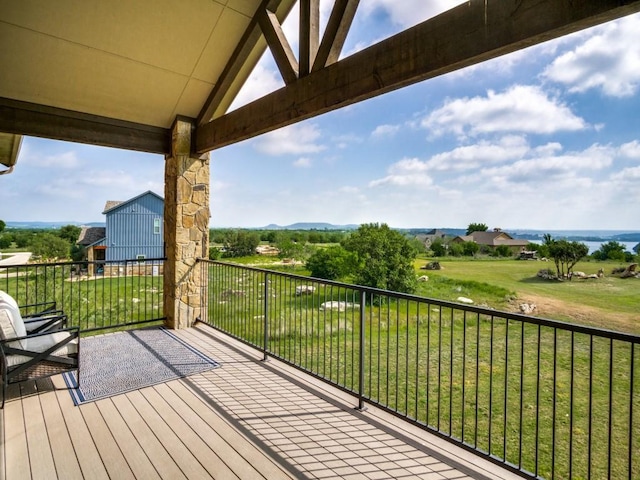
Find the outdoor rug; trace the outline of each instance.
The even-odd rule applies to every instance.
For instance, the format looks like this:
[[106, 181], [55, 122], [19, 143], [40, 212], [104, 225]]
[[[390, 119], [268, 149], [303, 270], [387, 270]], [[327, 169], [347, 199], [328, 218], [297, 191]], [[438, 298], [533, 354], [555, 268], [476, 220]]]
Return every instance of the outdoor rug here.
[[76, 405], [101, 399], [205, 371], [218, 367], [218, 363], [183, 341], [166, 328], [158, 327], [82, 338], [80, 350], [80, 388], [76, 389], [76, 371], [62, 374]]

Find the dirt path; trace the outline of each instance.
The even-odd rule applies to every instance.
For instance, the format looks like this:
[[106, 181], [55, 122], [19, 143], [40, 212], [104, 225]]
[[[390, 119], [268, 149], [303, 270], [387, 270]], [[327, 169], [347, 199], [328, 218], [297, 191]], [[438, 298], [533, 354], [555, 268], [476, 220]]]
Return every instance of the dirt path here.
[[640, 315], [629, 313], [618, 313], [604, 312], [600, 309], [580, 304], [571, 303], [554, 298], [531, 294], [525, 294], [516, 301], [513, 306], [513, 311], [519, 311], [519, 305], [523, 303], [536, 304], [536, 309], [532, 315], [545, 318], [558, 318], [580, 324], [637, 334], [640, 334]]

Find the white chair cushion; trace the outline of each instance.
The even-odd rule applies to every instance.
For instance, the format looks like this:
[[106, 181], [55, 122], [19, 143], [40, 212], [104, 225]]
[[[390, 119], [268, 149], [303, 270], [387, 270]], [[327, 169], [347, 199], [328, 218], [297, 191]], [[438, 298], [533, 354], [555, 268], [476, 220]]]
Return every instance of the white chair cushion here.
[[16, 308], [20, 308], [19, 307], [16, 301], [12, 296], [5, 292], [1, 290], [0, 291], [0, 304], [3, 302], [7, 303], [12, 306]]
[[26, 336], [26, 329], [18, 308], [14, 308], [13, 306], [5, 302], [0, 303], [0, 337], [4, 340], [13, 338]]
[[[42, 352], [72, 335], [68, 332], [56, 332], [50, 334], [37, 336], [29, 338], [22, 342], [25, 343], [24, 350], [35, 352]], [[67, 356], [78, 353], [78, 338], [76, 338], [54, 352], [53, 355], [62, 356]], [[21, 355], [7, 355], [7, 363], [9, 367], [30, 361], [32, 357]]]

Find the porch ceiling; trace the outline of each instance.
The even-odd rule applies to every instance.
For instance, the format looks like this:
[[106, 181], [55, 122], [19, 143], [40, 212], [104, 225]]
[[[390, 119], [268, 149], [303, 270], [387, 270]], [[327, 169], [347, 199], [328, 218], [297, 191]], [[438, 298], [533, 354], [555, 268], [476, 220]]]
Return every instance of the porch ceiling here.
[[[260, 35], [252, 35], [254, 17], [261, 6], [275, 12], [282, 21], [296, 0], [116, 0], [105, 2], [95, 0], [23, 1], [0, 0], [0, 131], [36, 130], [35, 135], [63, 139], [67, 136], [63, 130], [93, 123], [87, 130], [101, 132], [101, 126], [130, 129], [140, 136], [162, 137], [177, 116], [197, 118], [214, 88], [224, 81], [224, 94], [219, 98], [217, 112], [224, 113], [266, 47], [266, 43]], [[51, 123], [55, 117], [65, 120], [58, 126], [34, 127], [39, 121]], [[137, 150], [164, 151], [147, 143], [129, 146]], [[224, 71], [233, 63], [240, 65], [229, 75]], [[91, 144], [90, 132], [78, 139]], [[98, 138], [96, 144], [108, 143]]]
[[[165, 128], [170, 127], [176, 115], [196, 117], [231, 57], [259, 6], [262, 0], [135, 0], [119, 0], [104, 2], [89, 0], [62, 0], [56, 1], [0, 1], [0, 63], [3, 67], [0, 96], [17, 100]], [[233, 80], [239, 84], [250, 73], [247, 68]]]

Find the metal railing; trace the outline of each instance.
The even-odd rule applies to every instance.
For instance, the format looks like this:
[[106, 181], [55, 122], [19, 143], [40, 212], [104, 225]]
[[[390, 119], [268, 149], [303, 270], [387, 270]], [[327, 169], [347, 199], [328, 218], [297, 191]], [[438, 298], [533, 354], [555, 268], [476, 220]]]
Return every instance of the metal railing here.
[[200, 261], [208, 282], [202, 301], [203, 322], [263, 351], [265, 357], [277, 358], [356, 396], [360, 409], [368, 402], [528, 478], [640, 479], [640, 336], [631, 335], [488, 309], [219, 262]]
[[82, 332], [99, 331], [162, 321], [164, 317], [163, 308], [163, 277], [164, 259], [147, 259], [143, 260], [49, 263], [8, 266], [0, 266], [0, 288], [13, 296], [20, 306], [42, 302], [56, 302], [56, 308], [64, 311], [68, 318], [69, 326], [78, 326]]

